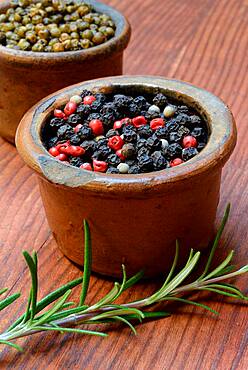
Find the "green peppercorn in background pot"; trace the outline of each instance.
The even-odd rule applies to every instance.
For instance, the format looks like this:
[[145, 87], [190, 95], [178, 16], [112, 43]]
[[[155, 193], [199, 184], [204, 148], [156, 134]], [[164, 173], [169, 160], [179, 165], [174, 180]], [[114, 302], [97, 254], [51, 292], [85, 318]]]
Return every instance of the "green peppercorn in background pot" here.
[[[115, 36], [102, 44], [87, 49], [75, 51], [53, 52], [40, 52], [24, 51], [11, 49], [0, 45], [0, 135], [9, 141], [14, 143], [15, 133], [19, 122], [26, 111], [38, 101], [54, 91], [78, 82], [105, 76], [122, 74], [123, 58], [123, 51], [127, 47], [130, 37], [131, 31], [129, 23], [124, 16], [114, 9], [108, 6], [93, 0], [87, 0], [87, 3], [92, 5], [97, 12], [106, 14], [110, 16], [115, 24], [116, 28]], [[10, 6], [11, 1], [0, 1], [0, 13], [4, 13]], [[33, 37], [31, 34], [27, 37]]]
[[[93, 270], [104, 275], [121, 276], [121, 263], [125, 264], [129, 275], [145, 268], [146, 277], [156, 276], [164, 273], [171, 265], [175, 251], [175, 240], [179, 241], [181, 262], [186, 259], [191, 247], [200, 250], [207, 246], [214, 233], [214, 225], [220, 193], [221, 171], [236, 145], [236, 127], [231, 113], [228, 108], [219, 98], [204, 90], [183, 82], [156, 77], [147, 77], [143, 76], [131, 77], [122, 76], [91, 81], [67, 88], [43, 100], [29, 111], [23, 119], [18, 129], [16, 141], [18, 151], [25, 161], [38, 175], [41, 194], [49, 224], [59, 247], [64, 254], [73, 261], [79, 264], [83, 264], [83, 219], [87, 219], [91, 228], [93, 248]], [[161, 92], [168, 96], [196, 109], [207, 123], [210, 134], [206, 147], [195, 157], [179, 166], [155, 172], [133, 175], [115, 175], [88, 171], [65, 164], [50, 156], [43, 145], [41, 138], [42, 128], [54, 109], [66, 103], [71, 96], [80, 94], [83, 89], [105, 93], [144, 94]]]

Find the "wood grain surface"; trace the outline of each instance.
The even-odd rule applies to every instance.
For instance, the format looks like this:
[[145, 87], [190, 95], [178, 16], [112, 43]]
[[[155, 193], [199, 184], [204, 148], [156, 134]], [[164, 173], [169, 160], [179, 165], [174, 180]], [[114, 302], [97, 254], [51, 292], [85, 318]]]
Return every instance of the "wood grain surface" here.
[[[218, 95], [230, 106], [237, 121], [239, 138], [235, 152], [223, 172], [221, 199], [218, 214], [218, 222], [228, 201], [232, 203], [231, 215], [219, 254], [224, 256], [228, 250], [235, 249], [237, 265], [247, 263], [248, 231], [247, 215], [248, 211], [248, 151], [247, 147], [248, 135], [247, 127], [248, 119], [247, 103], [248, 79], [248, 0], [104, 0], [121, 11], [129, 18], [133, 29], [132, 41], [125, 55], [125, 74], [151, 74], [182, 79], [207, 89]], [[218, 298], [207, 302], [221, 313], [218, 318], [195, 307], [177, 306], [174, 316], [159, 321], [149, 322], [139, 327], [137, 338], [122, 326], [107, 328], [110, 337], [105, 339], [94, 337], [71, 335], [60, 336], [55, 334], [40, 335], [18, 341], [26, 349], [23, 355], [7, 349], [0, 351], [0, 368], [7, 369], [169, 369], [190, 369], [213, 370], [248, 369], [248, 311], [245, 305]], [[10, 286], [12, 292], [21, 291], [25, 297], [28, 292], [29, 273], [21, 256], [22, 249], [39, 251], [40, 297], [60, 285], [80, 275], [80, 271], [67, 260], [57, 249], [47, 224], [35, 177], [20, 159], [14, 147], [0, 139], [0, 275], [1, 287]], [[92, 280], [89, 302], [106, 293], [112, 283], [95, 276]], [[152, 291], [157, 283], [150, 283], [133, 288], [125, 297], [133, 299]], [[24, 297], [9, 313], [5, 313], [3, 327], [24, 310]], [[240, 288], [247, 289], [247, 276], [238, 280]]]

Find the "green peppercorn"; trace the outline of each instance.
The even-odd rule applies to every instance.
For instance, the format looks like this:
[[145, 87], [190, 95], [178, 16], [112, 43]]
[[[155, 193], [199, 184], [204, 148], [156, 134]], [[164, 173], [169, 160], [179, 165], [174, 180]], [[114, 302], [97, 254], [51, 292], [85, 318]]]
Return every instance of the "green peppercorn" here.
[[64, 46], [65, 51], [71, 50], [72, 45], [71, 44], [71, 40], [67, 39], [69, 40], [66, 40], [62, 42]]
[[37, 38], [36, 33], [32, 31], [28, 32], [26, 34], [26, 40], [32, 44], [35, 44], [37, 40]]
[[52, 50], [55, 52], [63, 52], [64, 50], [64, 45], [61, 43], [56, 43], [52, 46]]
[[45, 48], [44, 47], [41, 43], [38, 42], [36, 43], [32, 46], [32, 51], [35, 52], [43, 52]]
[[18, 45], [22, 51], [23, 50], [26, 51], [26, 50], [30, 50], [31, 45], [30, 44], [27, 40], [23, 39], [21, 39], [18, 44]]
[[97, 45], [101, 44], [106, 41], [106, 37], [100, 32], [97, 32], [93, 37], [92, 39], [93, 43]]
[[32, 29], [32, 31], [36, 29], [35, 28], [33, 24], [30, 23], [26, 25], [27, 31], [31, 31]]
[[48, 45], [53, 47], [53, 45], [60, 42], [61, 41], [57, 38], [53, 38], [55, 39], [51, 39], [48, 44]]
[[50, 32], [46, 29], [41, 29], [38, 33], [39, 38], [42, 39], [48, 40], [48, 39], [50, 36]]
[[2, 26], [2, 31], [5, 32], [12, 31], [14, 30], [14, 26], [13, 23], [7, 22], [8, 23], [4, 23]]
[[89, 29], [90, 25], [88, 22], [81, 21], [77, 23], [77, 26], [78, 30], [82, 31], [88, 29]]
[[0, 14], [0, 23], [4, 22], [8, 19], [7, 18], [5, 14]]
[[77, 10], [80, 16], [81, 17], [82, 17], [89, 13], [91, 9], [90, 8], [88, 5], [85, 4], [80, 6], [79, 7]]
[[8, 17], [14, 14], [14, 9], [12, 8], [8, 8], [10, 9], [7, 9], [6, 13], [7, 17]]
[[110, 16], [106, 14], [102, 14], [94, 10], [91, 5], [85, 3], [80, 0], [40, 0], [36, 1], [30, 0], [12, 0], [12, 7], [6, 10], [5, 14], [0, 14], [0, 44], [7, 47], [27, 51], [31, 50], [35, 52], [56, 52], [86, 49], [103, 43], [115, 35], [115, 25]]
[[107, 27], [106, 30], [106, 34], [108, 38], [109, 36], [109, 38], [114, 36], [115, 34], [115, 30], [111, 27]]
[[71, 38], [71, 36], [67, 33], [62, 33], [60, 37], [60, 41], [62, 42], [68, 40], [72, 39]]
[[76, 32], [72, 32], [71, 34], [71, 38], [74, 39], [78, 39], [79, 41], [80, 37], [79, 34]]
[[31, 18], [29, 16], [25, 15], [22, 20], [22, 23], [25, 27], [26, 25], [31, 23]]
[[93, 32], [89, 29], [87, 30], [86, 30], [81, 33], [81, 37], [84, 39], [92, 40], [93, 36]]
[[56, 27], [52, 28], [51, 27], [50, 32], [51, 36], [54, 37], [59, 38], [61, 34], [61, 30], [60, 32], [59, 28], [54, 28]]
[[91, 14], [86, 14], [83, 18], [84, 21], [90, 23], [94, 22], [93, 21], [93, 18]]
[[22, 22], [22, 16], [20, 14], [16, 13], [14, 15], [14, 21], [20, 23]]
[[63, 33], [70, 33], [70, 28], [69, 24], [63, 24], [59, 26], [59, 28], [62, 34]]
[[80, 45], [83, 49], [87, 49], [91, 47], [92, 44], [90, 40], [88, 39], [84, 39], [80, 41]]
[[75, 21], [79, 19], [80, 17], [78, 12], [74, 12], [72, 13], [70, 19], [71, 17], [71, 21]]
[[26, 6], [30, 5], [31, 1], [29, 0], [19, 0], [18, 3], [19, 6], [22, 7], [28, 7]]
[[25, 36], [27, 29], [25, 26], [21, 26], [16, 29], [16, 33], [19, 37], [23, 38]]
[[70, 31], [73, 32], [77, 32], [78, 28], [77, 29], [77, 24], [75, 23], [71, 23], [70, 26]]

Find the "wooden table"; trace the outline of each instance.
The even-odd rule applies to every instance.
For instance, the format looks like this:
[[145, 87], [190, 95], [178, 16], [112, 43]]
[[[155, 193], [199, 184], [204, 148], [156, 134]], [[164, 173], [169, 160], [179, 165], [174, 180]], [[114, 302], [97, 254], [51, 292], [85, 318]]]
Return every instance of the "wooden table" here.
[[[248, 235], [247, 231], [248, 191], [247, 143], [248, 137], [247, 93], [248, 81], [248, 0], [104, 0], [127, 15], [133, 27], [133, 38], [125, 56], [125, 74], [153, 74], [186, 80], [211, 91], [220, 96], [231, 108], [237, 121], [239, 136], [238, 145], [223, 174], [221, 198], [218, 214], [219, 221], [228, 200], [233, 204], [230, 220], [225, 232], [221, 254], [225, 255], [232, 247], [235, 251], [237, 264], [247, 263], [247, 251]], [[216, 318], [198, 308], [180, 306], [172, 317], [139, 326], [137, 338], [126, 328], [108, 329], [109, 335], [107, 339], [74, 335], [59, 336], [54, 334], [40, 335], [18, 341], [26, 349], [24, 354], [17, 354], [14, 350], [4, 349], [0, 355], [0, 368], [15, 369], [171, 369], [205, 369], [248, 369], [248, 351], [247, 347], [248, 333], [248, 307], [218, 298], [209, 304], [220, 312], [220, 317]], [[22, 249], [38, 251], [40, 265], [41, 295], [45, 294], [61, 284], [80, 275], [80, 271], [61, 255], [57, 249], [48, 227], [34, 174], [27, 168], [19, 157], [14, 147], [0, 140], [0, 213], [0, 266], [1, 286], [9, 286], [12, 292], [21, 291], [25, 297], [29, 288], [29, 278], [27, 269], [21, 256]], [[109, 289], [111, 283], [98, 277], [93, 277], [90, 300], [102, 295]], [[24, 296], [18, 305], [13, 306], [11, 314], [4, 316], [5, 324], [24, 310]], [[155, 286], [151, 284], [133, 289], [129, 294], [134, 298], [151, 291]], [[239, 286], [244, 289], [247, 287], [247, 277], [239, 278]]]

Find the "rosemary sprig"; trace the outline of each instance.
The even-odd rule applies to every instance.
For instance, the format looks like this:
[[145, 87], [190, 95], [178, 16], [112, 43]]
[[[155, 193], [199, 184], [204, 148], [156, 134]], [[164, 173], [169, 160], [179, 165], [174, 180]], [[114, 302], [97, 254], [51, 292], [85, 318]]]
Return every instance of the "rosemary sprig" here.
[[[89, 286], [91, 271], [91, 241], [88, 223], [84, 221], [85, 248], [84, 259], [84, 272], [83, 277], [70, 282], [44, 297], [41, 301], [37, 301], [38, 291], [38, 276], [37, 269], [38, 263], [36, 251], [31, 255], [25, 250], [23, 254], [29, 269], [31, 277], [31, 288], [25, 313], [10, 326], [7, 330], [0, 334], [0, 344], [7, 345], [21, 351], [21, 347], [11, 341], [19, 338], [47, 331], [57, 331], [61, 333], [71, 332], [75, 333], [95, 335], [104, 337], [108, 335], [100, 331], [92, 331], [87, 329], [75, 328], [79, 325], [84, 325], [120, 322], [126, 324], [136, 334], [133, 323], [135, 319], [141, 322], [145, 319], [163, 318], [171, 315], [167, 311], [148, 311], [158, 303], [173, 301], [195, 305], [214, 313], [219, 314], [207, 305], [181, 297], [186, 293], [201, 291], [213, 292], [217, 294], [243, 300], [248, 299], [235, 285], [222, 282], [248, 272], [248, 264], [237, 270], [231, 263], [233, 256], [233, 251], [215, 268], [211, 270], [212, 261], [229, 215], [230, 208], [229, 204], [217, 233], [205, 267], [199, 278], [188, 284], [182, 285], [183, 281], [189, 276], [199, 262], [201, 252], [195, 252], [191, 250], [188, 260], [180, 272], [175, 273], [179, 252], [177, 241], [175, 256], [171, 269], [162, 286], [154, 293], [146, 298], [121, 304], [115, 303], [123, 292], [138, 282], [144, 276], [142, 271], [127, 280], [125, 266], [122, 266], [123, 278], [121, 283], [115, 282], [109, 293], [90, 306], [84, 304]], [[21, 294], [17, 293], [0, 300], [0, 311], [8, 307], [19, 298]], [[82, 285], [78, 304], [68, 301], [72, 289], [80, 284]], [[7, 289], [0, 289], [0, 295], [6, 294]]]

